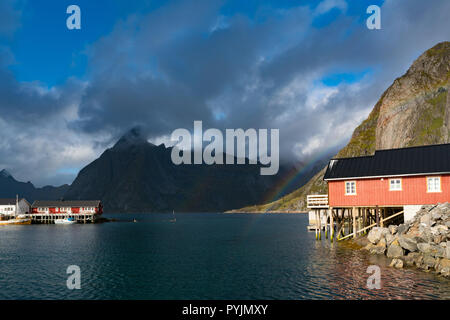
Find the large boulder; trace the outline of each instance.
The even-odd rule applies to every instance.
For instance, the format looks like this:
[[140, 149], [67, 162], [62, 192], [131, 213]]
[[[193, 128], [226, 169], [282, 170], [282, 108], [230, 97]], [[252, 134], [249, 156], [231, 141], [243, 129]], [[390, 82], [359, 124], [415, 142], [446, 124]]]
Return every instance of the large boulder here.
[[388, 246], [396, 239], [398, 239], [398, 237], [391, 234], [386, 234], [386, 236], [385, 237], [387, 246]]
[[388, 229], [386, 228], [379, 227], [375, 227], [370, 230], [370, 231], [367, 238], [373, 244], [377, 244], [381, 239], [385, 237], [386, 234], [390, 233]]
[[435, 221], [432, 220], [431, 215], [429, 212], [428, 214], [424, 214], [424, 215], [420, 217], [420, 221], [421, 225], [428, 227], [432, 227], [430, 226], [434, 225]]
[[415, 264], [417, 265], [422, 257], [421, 253], [417, 252], [411, 252], [406, 256], [404, 258], [405, 262], [407, 266], [412, 266]]
[[448, 238], [444, 235], [437, 235], [433, 236], [433, 241], [435, 244], [439, 244], [445, 241]]
[[367, 250], [372, 254], [384, 254], [386, 250], [386, 243], [385, 239], [382, 239], [376, 244], [369, 243], [365, 248]]
[[402, 259], [396, 258], [394, 258], [391, 263], [390, 266], [396, 268], [403, 268], [404, 264]]
[[438, 226], [433, 226], [435, 227], [431, 227], [430, 230], [432, 236], [435, 236], [440, 235], [440, 228], [439, 230]]
[[398, 226], [394, 225], [389, 225], [389, 227], [388, 228], [392, 236], [393, 235], [396, 233], [397, 233], [398, 229]]
[[410, 224], [400, 224], [397, 229], [397, 233], [400, 235], [405, 233], [408, 232], [410, 226], [408, 225]]
[[411, 252], [414, 252], [418, 250], [417, 243], [417, 242], [414, 238], [408, 237], [404, 235], [400, 235], [398, 238], [399, 245], [403, 248]]
[[441, 259], [438, 263], [436, 268], [437, 272], [446, 277], [450, 277], [450, 259]]
[[438, 245], [430, 243], [418, 243], [417, 246], [419, 251], [420, 251], [426, 255], [432, 256], [435, 257], [440, 257], [444, 258], [446, 255], [446, 248], [444, 248]]
[[433, 252], [432, 253], [434, 257], [442, 258], [446, 258], [446, 248], [440, 247], [442, 246], [435, 245], [431, 248], [433, 248]]
[[424, 255], [421, 267], [425, 270], [428, 270], [435, 267], [436, 263], [437, 262], [435, 258], [430, 255]]
[[445, 257], [446, 259], [450, 259], [450, 241], [447, 241], [445, 251]]
[[396, 240], [395, 242], [394, 240], [388, 248], [387, 253], [387, 257], [392, 258], [398, 258], [403, 257], [404, 253], [404, 251], [402, 247], [400, 246], [398, 241]]
[[438, 210], [433, 211], [431, 215], [432, 220], [439, 220], [443, 217], [442, 216], [441, 210], [438, 209]]
[[424, 242], [422, 243], [417, 243], [418, 250], [421, 251], [421, 252], [426, 254], [430, 252], [431, 248], [431, 244]]
[[448, 230], [450, 229], [445, 225], [441, 224], [440, 224], [435, 227], [441, 235], [446, 235]]
[[432, 242], [433, 240], [433, 236], [431, 233], [431, 228], [429, 227], [423, 227], [422, 224], [419, 228], [419, 233], [418, 237], [422, 238], [424, 240], [421, 242]]

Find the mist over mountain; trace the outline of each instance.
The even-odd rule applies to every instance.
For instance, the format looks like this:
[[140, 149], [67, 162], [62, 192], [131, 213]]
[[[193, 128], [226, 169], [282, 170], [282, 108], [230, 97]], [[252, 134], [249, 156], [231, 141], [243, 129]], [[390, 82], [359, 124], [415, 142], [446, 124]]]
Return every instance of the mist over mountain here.
[[105, 210], [111, 212], [189, 212], [214, 212], [227, 210], [234, 207], [258, 203], [269, 197], [272, 189], [278, 183], [283, 183], [287, 185], [285, 192], [297, 187], [305, 182], [313, 173], [307, 170], [289, 184], [287, 180], [291, 177], [297, 175], [300, 169], [282, 166], [276, 176], [264, 176], [260, 175], [261, 164], [208, 165], [204, 164], [190, 165], [173, 165], [171, 158], [172, 147], [167, 148], [163, 145], [156, 146], [148, 142], [138, 128], [133, 128], [118, 140], [112, 148], [108, 149], [97, 159], [82, 169], [64, 196], [68, 199], [100, 199], [104, 202]]
[[38, 199], [45, 200], [62, 199], [72, 200], [83, 199], [87, 200], [98, 199], [103, 200], [105, 212], [221, 212], [237, 207], [256, 204], [271, 199], [276, 199], [294, 190], [308, 181], [316, 171], [326, 163], [331, 155], [326, 155], [315, 162], [306, 164], [300, 163], [281, 165], [278, 174], [271, 176], [260, 175], [261, 164], [252, 165], [248, 164], [220, 165], [174, 165], [171, 159], [172, 147], [166, 147], [162, 144], [157, 146], [149, 142], [140, 128], [136, 127], [124, 134], [113, 147], [105, 150], [101, 156], [81, 170], [72, 184], [55, 187], [49, 186], [37, 188], [30, 182], [19, 182], [4, 169], [0, 174], [0, 197], [13, 197], [17, 194], [31, 202]]

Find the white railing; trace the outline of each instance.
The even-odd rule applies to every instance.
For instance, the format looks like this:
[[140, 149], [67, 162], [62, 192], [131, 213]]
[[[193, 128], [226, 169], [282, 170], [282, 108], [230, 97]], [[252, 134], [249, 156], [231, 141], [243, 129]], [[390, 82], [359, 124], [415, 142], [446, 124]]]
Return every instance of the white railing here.
[[307, 208], [328, 208], [328, 195], [308, 195], [307, 198]]

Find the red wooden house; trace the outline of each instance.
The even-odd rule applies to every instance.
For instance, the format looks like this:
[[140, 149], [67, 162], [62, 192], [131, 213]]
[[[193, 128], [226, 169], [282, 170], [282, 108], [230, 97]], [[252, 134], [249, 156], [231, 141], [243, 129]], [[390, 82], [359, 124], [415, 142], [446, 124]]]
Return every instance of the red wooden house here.
[[43, 200], [38, 200], [33, 202], [32, 206], [32, 214], [71, 214], [100, 215], [103, 211], [103, 207], [101, 201], [97, 200], [49, 200], [51, 201]]
[[324, 178], [328, 185], [328, 207], [333, 208], [371, 208], [375, 207], [394, 208], [400, 208], [404, 210], [404, 220], [410, 220], [422, 205], [450, 202], [450, 144], [436, 145], [384, 150], [377, 150], [374, 155], [361, 157], [333, 159], [329, 162]]

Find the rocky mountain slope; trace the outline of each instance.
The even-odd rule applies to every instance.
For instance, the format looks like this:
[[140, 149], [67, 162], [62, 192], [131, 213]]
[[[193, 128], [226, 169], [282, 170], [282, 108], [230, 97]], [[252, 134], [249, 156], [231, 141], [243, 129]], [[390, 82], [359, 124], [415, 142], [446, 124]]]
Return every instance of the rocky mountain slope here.
[[[366, 120], [361, 123], [355, 130], [349, 143], [339, 151], [336, 157], [352, 157], [373, 154], [375, 150], [443, 143], [450, 143], [450, 95], [448, 94], [450, 86], [450, 42], [442, 42], [425, 52], [415, 61], [404, 75], [396, 79], [390, 87], [384, 92]], [[305, 210], [306, 194], [327, 194], [327, 184], [322, 180], [326, 168], [323, 168], [306, 184], [299, 189], [275, 202], [258, 206], [248, 207], [237, 210], [243, 212], [262, 212], [270, 210], [276, 211]]]
[[31, 202], [35, 200], [78, 199], [101, 199], [104, 203], [106, 212], [154, 212], [191, 211], [195, 212], [212, 211], [216, 212], [260, 202], [271, 196], [273, 185], [284, 185], [283, 191], [275, 196], [280, 197], [296, 189], [308, 181], [318, 169], [326, 163], [329, 156], [325, 157], [316, 164], [320, 167], [307, 169], [304, 164], [289, 165], [281, 165], [278, 175], [272, 176], [260, 176], [260, 165], [183, 165], [177, 166], [173, 165], [170, 157], [172, 149], [162, 145], [156, 146], [148, 142], [137, 127], [127, 133], [111, 148], [106, 150], [101, 157], [82, 169], [72, 184], [58, 187], [46, 186], [38, 189], [30, 182], [25, 183], [16, 180], [4, 169], [0, 174], [0, 198], [14, 198], [17, 194]]
[[0, 198], [14, 198], [18, 195], [27, 199], [31, 203], [35, 200], [39, 199], [48, 200], [56, 200], [62, 198], [70, 186], [66, 185], [63, 185], [59, 187], [47, 186], [41, 188], [37, 188], [30, 182], [23, 182], [17, 181], [7, 170], [2, 170], [0, 173]]

